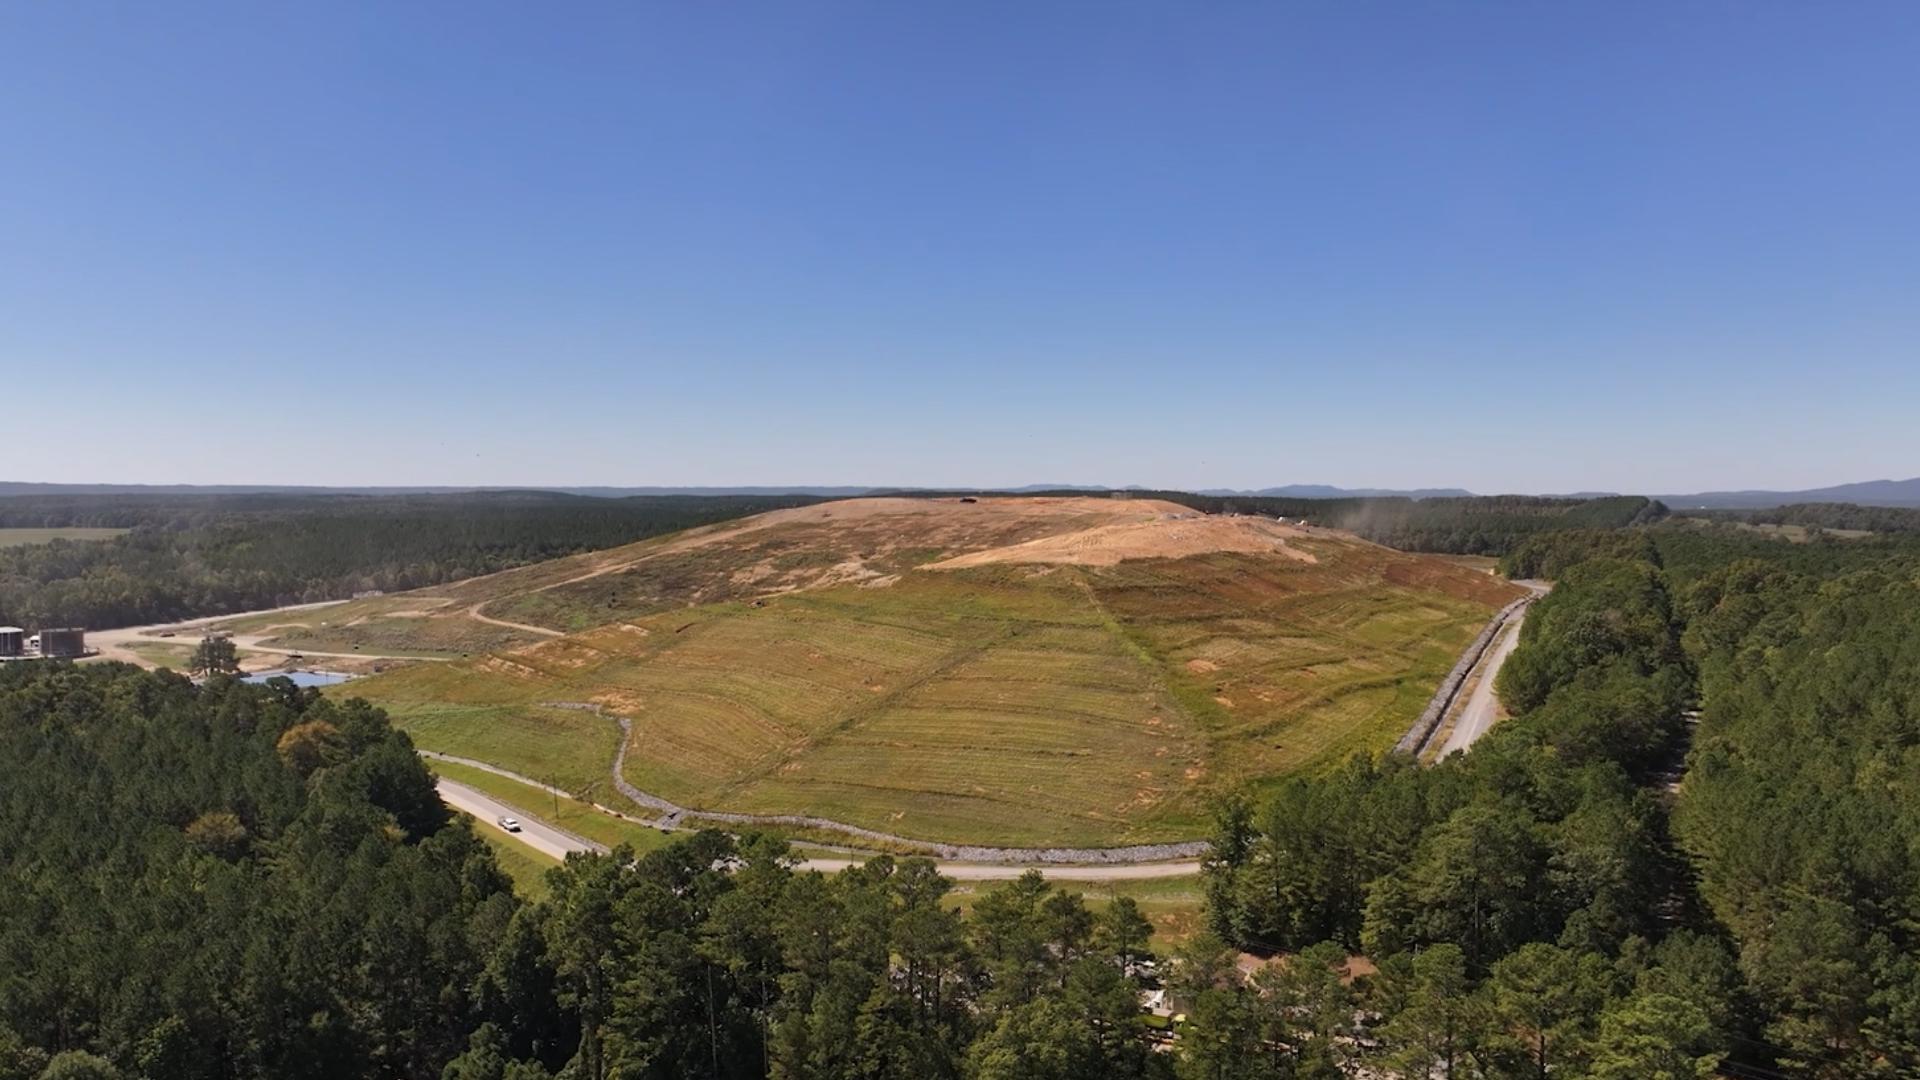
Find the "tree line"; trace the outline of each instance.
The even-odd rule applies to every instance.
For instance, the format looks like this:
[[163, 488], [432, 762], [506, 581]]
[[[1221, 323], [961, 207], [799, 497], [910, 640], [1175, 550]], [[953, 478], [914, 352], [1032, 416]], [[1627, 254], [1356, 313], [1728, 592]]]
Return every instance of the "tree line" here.
[[1920, 507], [1865, 506], [1847, 503], [1803, 503], [1753, 510], [1713, 510], [1692, 512], [1702, 518], [1719, 521], [1745, 521], [1757, 524], [1793, 524], [1818, 529], [1862, 530], [1877, 533], [1900, 532], [1920, 532]]
[[28, 496], [0, 499], [0, 526], [108, 525], [133, 531], [105, 541], [61, 541], [0, 549], [0, 624], [108, 628], [340, 598], [362, 591], [395, 591], [427, 586], [817, 500], [809, 497], [747, 496], [646, 496], [610, 500], [533, 491], [420, 496], [247, 495], [241, 496]]

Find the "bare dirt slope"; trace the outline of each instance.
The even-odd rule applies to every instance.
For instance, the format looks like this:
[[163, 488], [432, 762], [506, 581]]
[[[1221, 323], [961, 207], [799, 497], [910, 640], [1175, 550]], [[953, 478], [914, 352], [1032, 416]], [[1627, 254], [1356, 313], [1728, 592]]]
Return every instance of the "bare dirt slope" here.
[[929, 564], [928, 569], [956, 569], [1002, 563], [1066, 564], [1092, 566], [1111, 566], [1129, 559], [1178, 558], [1221, 552], [1274, 554], [1307, 562], [1316, 561], [1312, 554], [1287, 542], [1308, 536], [1304, 530], [1253, 517], [1209, 517], [1187, 513], [1158, 516], [1144, 520], [1104, 524], [954, 557]]

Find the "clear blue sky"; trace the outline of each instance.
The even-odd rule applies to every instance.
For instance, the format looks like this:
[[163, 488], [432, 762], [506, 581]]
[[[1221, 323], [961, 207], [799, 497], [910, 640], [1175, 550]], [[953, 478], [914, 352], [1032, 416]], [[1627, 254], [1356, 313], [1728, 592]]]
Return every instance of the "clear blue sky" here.
[[1912, 3], [799, 3], [19, 3], [0, 6], [0, 480], [143, 482], [638, 484], [830, 483], [1463, 486], [1481, 491], [1790, 487], [1920, 473], [1920, 6]]

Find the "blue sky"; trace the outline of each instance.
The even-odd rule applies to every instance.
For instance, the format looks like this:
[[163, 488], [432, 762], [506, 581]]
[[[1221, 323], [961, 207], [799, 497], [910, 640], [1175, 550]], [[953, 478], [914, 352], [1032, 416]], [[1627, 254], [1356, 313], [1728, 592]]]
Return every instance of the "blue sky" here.
[[0, 438], [13, 445], [0, 478], [49, 481], [466, 484], [1090, 483], [1247, 487], [1296, 482], [1531, 491], [1797, 487], [1920, 472], [1920, 6], [1858, 3], [574, 4], [107, 4], [0, 4]]

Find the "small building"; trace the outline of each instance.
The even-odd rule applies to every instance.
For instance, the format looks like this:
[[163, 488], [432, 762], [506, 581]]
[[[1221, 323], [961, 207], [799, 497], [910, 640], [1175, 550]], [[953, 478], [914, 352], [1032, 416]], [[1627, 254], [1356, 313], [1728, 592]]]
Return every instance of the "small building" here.
[[26, 644], [25, 631], [20, 627], [0, 626], [0, 657], [18, 657], [24, 655]]

